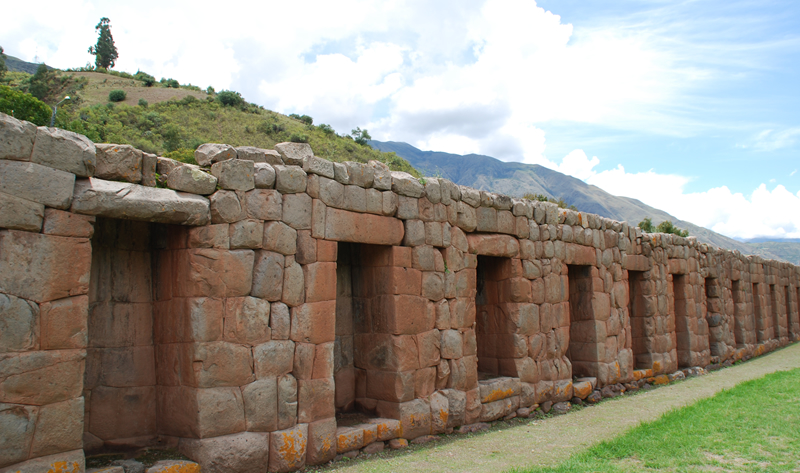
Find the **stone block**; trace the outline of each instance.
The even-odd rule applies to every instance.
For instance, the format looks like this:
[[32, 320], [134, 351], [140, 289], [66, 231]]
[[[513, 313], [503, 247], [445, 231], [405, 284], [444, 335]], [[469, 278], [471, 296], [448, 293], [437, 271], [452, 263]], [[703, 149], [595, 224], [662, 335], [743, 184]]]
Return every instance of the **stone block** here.
[[247, 218], [245, 203], [241, 200], [236, 192], [227, 190], [220, 190], [213, 193], [209, 199], [210, 205], [211, 221], [216, 224], [225, 223], [232, 223]]
[[263, 240], [264, 224], [261, 220], [243, 220], [230, 224], [229, 229], [229, 245], [230, 249], [256, 249], [261, 248]]
[[518, 256], [519, 252], [519, 243], [516, 238], [506, 235], [493, 235], [471, 234], [467, 236], [469, 248], [469, 253], [474, 254], [487, 256], [514, 257]]
[[0, 159], [24, 161], [30, 161], [37, 132], [37, 127], [31, 122], [18, 120], [13, 117], [0, 112]]
[[372, 168], [374, 176], [372, 186], [376, 189], [383, 191], [387, 191], [391, 189], [392, 179], [391, 171], [386, 164], [375, 160], [370, 160], [367, 165], [368, 167]]
[[13, 295], [41, 303], [70, 296], [88, 293], [91, 259], [91, 245], [87, 239], [68, 238], [8, 230], [0, 231], [0, 292]]
[[274, 432], [270, 436], [270, 441], [268, 471], [275, 472], [288, 472], [300, 469], [305, 465], [308, 442], [308, 424], [299, 424], [291, 428]]
[[312, 156], [303, 158], [302, 165], [305, 172], [309, 174], [315, 174], [329, 178], [333, 180], [335, 176], [333, 162], [314, 156]]
[[247, 296], [243, 297], [226, 298], [225, 303], [224, 334], [225, 340], [251, 346], [261, 343], [270, 339], [271, 331], [269, 324], [270, 308], [269, 302], [259, 298]]
[[305, 300], [305, 290], [304, 275], [302, 266], [293, 261], [289, 265], [288, 261], [293, 257], [287, 257], [287, 262], [284, 267], [284, 275], [282, 296], [280, 301], [291, 307], [301, 305]]
[[398, 403], [379, 401], [377, 405], [377, 413], [382, 417], [394, 418], [400, 420], [402, 427], [402, 436], [407, 439], [412, 439], [424, 435], [429, 435], [431, 431], [431, 413], [429, 404], [425, 401], [420, 399], [416, 399], [408, 402]]
[[262, 473], [269, 459], [269, 433], [243, 432], [234, 434], [205, 439], [196, 439], [182, 438], [178, 444], [178, 451], [197, 462], [204, 473], [227, 473], [231, 472], [244, 473]]
[[186, 192], [193, 194], [206, 195], [213, 194], [216, 190], [218, 181], [217, 177], [207, 173], [197, 166], [186, 164], [181, 164], [172, 169], [167, 176], [166, 184], [171, 189]]
[[329, 378], [311, 379], [298, 381], [298, 422], [303, 423], [308, 423], [317, 421], [334, 417], [335, 413], [334, 400], [335, 393], [334, 378]]
[[367, 370], [366, 394], [368, 398], [396, 402], [411, 401], [415, 396], [414, 371], [398, 372], [377, 371]]
[[350, 426], [348, 427], [341, 427], [337, 428], [335, 433], [336, 439], [337, 452], [340, 454], [361, 449], [364, 445], [364, 430], [357, 426]]
[[150, 187], [156, 187], [157, 183], [157, 177], [156, 177], [158, 157], [153, 154], [142, 152], [142, 177], [141, 184]]
[[7, 404], [0, 404], [0, 468], [24, 461], [28, 458], [36, 427], [38, 409], [30, 406]]
[[101, 179], [112, 180], [120, 180], [139, 184], [142, 180], [142, 167], [143, 155], [141, 151], [129, 145], [103, 144], [96, 144], [96, 168], [94, 176]]
[[405, 220], [403, 223], [405, 232], [402, 244], [405, 246], [414, 247], [424, 245], [426, 241], [425, 223], [420, 220]]
[[256, 189], [247, 192], [245, 195], [245, 205], [248, 218], [270, 221], [275, 220], [281, 220], [283, 216], [283, 199], [280, 193], [274, 190]]
[[419, 362], [419, 352], [415, 338], [409, 335], [400, 336], [378, 333], [359, 333], [355, 335], [354, 343], [357, 348], [355, 363], [359, 368], [372, 370], [393, 371], [412, 371], [420, 367]]
[[0, 294], [0, 313], [2, 317], [0, 321], [0, 353], [32, 350], [37, 348], [39, 340], [39, 308], [37, 304], [10, 295]]
[[254, 260], [254, 250], [227, 250], [200, 248], [176, 252], [174, 264], [175, 277], [176, 283], [174, 289], [176, 297], [232, 297], [248, 295], [252, 287]]
[[329, 301], [306, 303], [292, 308], [291, 311], [292, 320], [291, 325], [291, 339], [298, 342], [319, 344], [320, 343], [333, 342], [335, 338], [335, 312], [336, 300]]
[[297, 231], [282, 222], [266, 222], [264, 226], [264, 236], [262, 244], [263, 249], [279, 253], [285, 255], [292, 255], [296, 253], [297, 249]]
[[306, 296], [306, 302], [315, 302], [332, 300], [336, 300], [336, 263], [332, 262], [321, 262], [303, 265]]
[[35, 433], [30, 449], [30, 457], [35, 458], [83, 448], [82, 433], [83, 435], [84, 399], [78, 398], [47, 405], [40, 408], [37, 416]]
[[207, 225], [199, 227], [189, 228], [187, 232], [187, 244], [188, 248], [207, 248], [230, 249], [229, 236], [229, 224], [217, 224], [215, 225]]
[[404, 231], [402, 221], [394, 218], [369, 214], [360, 214], [328, 207], [326, 212], [325, 223], [325, 238], [329, 240], [382, 245], [399, 245], [403, 239]]
[[91, 413], [88, 419], [87, 430], [101, 439], [105, 440], [152, 435], [156, 434], [156, 420], [154, 414], [156, 407], [156, 390], [154, 386], [131, 387], [118, 388], [103, 386], [98, 386], [92, 390], [88, 409]]
[[38, 127], [30, 161], [52, 168], [66, 171], [81, 177], [90, 177], [94, 175], [96, 164], [96, 148], [93, 142], [84, 136], [73, 132], [57, 128]]
[[254, 165], [254, 184], [256, 189], [272, 189], [275, 185], [276, 174], [274, 169], [269, 163], [264, 163], [256, 162]]
[[235, 147], [237, 154], [237, 159], [244, 160], [249, 160], [259, 164], [269, 163], [267, 164], [282, 164], [283, 162], [281, 158], [280, 153], [274, 150], [263, 149], [250, 146]]
[[238, 155], [236, 149], [231, 146], [226, 144], [210, 143], [200, 145], [195, 151], [194, 156], [198, 164], [202, 166], [210, 166], [218, 162], [234, 159], [236, 159]]
[[71, 211], [76, 213], [115, 218], [185, 225], [205, 225], [211, 221], [209, 200], [197, 195], [176, 192], [172, 190], [146, 187], [128, 183], [113, 182], [95, 179], [77, 180], [74, 186], [75, 190]]
[[382, 442], [398, 438], [402, 436], [402, 431], [401, 429], [402, 425], [400, 421], [395, 419], [371, 418], [367, 422], [376, 426], [376, 440]]
[[338, 182], [342, 184], [349, 184], [349, 173], [346, 165], [342, 163], [338, 163], [334, 162], [333, 164], [334, 168], [334, 179]]
[[335, 418], [329, 418], [309, 423], [308, 430], [307, 457], [305, 462], [309, 465], [318, 465], [333, 460], [337, 453], [337, 440], [336, 436], [337, 424]]
[[253, 272], [252, 295], [270, 301], [280, 301], [283, 293], [283, 282], [284, 264], [285, 258], [282, 254], [270, 251], [263, 250], [255, 252], [255, 259]]
[[414, 397], [419, 398], [426, 398], [434, 392], [436, 388], [437, 369], [434, 367], [430, 367], [424, 368], [415, 371], [413, 376], [414, 380]]
[[[4, 160], [0, 160], [0, 192], [7, 195], [59, 209], [68, 209], [72, 200], [75, 176], [69, 173], [33, 163]], [[4, 207], [12, 204], [6, 203]]]
[[44, 224], [42, 229], [42, 233], [59, 236], [82, 238], [91, 238], [94, 232], [94, 226], [95, 218], [90, 216], [86, 216], [49, 208], [44, 209]]
[[375, 332], [397, 334], [415, 334], [433, 329], [435, 325], [435, 311], [427, 311], [427, 300], [419, 296], [403, 295], [385, 295], [377, 297], [375, 302], [381, 309], [373, 315], [373, 328]]
[[253, 161], [240, 159], [231, 159], [214, 163], [211, 167], [211, 174], [218, 179], [219, 186], [223, 189], [242, 191], [248, 191], [255, 188], [255, 169]]
[[346, 166], [349, 178], [349, 184], [365, 188], [372, 187], [374, 180], [374, 168], [365, 164], [348, 161], [343, 164]]
[[253, 348], [254, 366], [255, 375], [257, 379], [273, 379], [287, 374], [293, 371], [294, 363], [295, 343], [290, 340], [272, 340], [261, 344]]
[[[40, 343], [43, 350], [82, 348], [87, 347], [87, 331], [88, 296], [77, 296], [40, 304]], [[2, 305], [2, 296], [0, 296], [0, 305]]]
[[70, 451], [33, 459], [5, 468], [0, 469], [0, 473], [40, 473], [44, 472], [71, 473], [83, 473], [85, 469], [84, 453], [82, 449], [79, 449]]
[[254, 373], [254, 362], [250, 347], [224, 341], [202, 342], [193, 344], [186, 348], [190, 349], [186, 362], [192, 365], [181, 369], [182, 384], [189, 386], [201, 388], [209, 388], [246, 385], [255, 379]]
[[277, 165], [272, 167], [274, 167], [276, 174], [276, 181], [275, 188], [284, 195], [303, 192], [306, 190], [307, 182], [307, 175], [300, 166], [288, 165]]
[[302, 230], [306, 229], [310, 230], [312, 226], [312, 199], [308, 194], [303, 193], [299, 194], [291, 194], [283, 197], [283, 203], [282, 220], [294, 229]]
[[392, 191], [398, 194], [410, 197], [417, 198], [421, 197], [424, 193], [424, 187], [416, 178], [405, 172], [394, 171], [391, 173], [392, 177]]
[[0, 192], [0, 228], [4, 228], [34, 232], [38, 232], [42, 229], [42, 225], [45, 208], [43, 204], [41, 204]]
[[253, 432], [268, 432], [277, 430], [278, 422], [278, 386], [276, 377], [268, 377], [263, 379], [259, 379], [241, 388], [245, 414], [247, 430]]
[[275, 145], [274, 148], [280, 155], [284, 163], [288, 165], [302, 166], [305, 160], [313, 157], [313, 151], [310, 145], [306, 143], [283, 142]]
[[273, 340], [285, 340], [289, 338], [290, 334], [290, 328], [291, 318], [288, 306], [279, 302], [271, 303], [271, 314], [270, 321], [272, 332], [272, 336]]

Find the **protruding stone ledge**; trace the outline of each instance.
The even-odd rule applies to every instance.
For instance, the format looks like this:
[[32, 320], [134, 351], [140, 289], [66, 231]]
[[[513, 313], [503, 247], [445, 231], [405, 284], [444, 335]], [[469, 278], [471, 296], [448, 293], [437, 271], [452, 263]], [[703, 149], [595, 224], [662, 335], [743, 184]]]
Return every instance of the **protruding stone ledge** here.
[[210, 208], [209, 201], [201, 196], [164, 189], [147, 187], [128, 183], [106, 181], [93, 178], [78, 180], [75, 185], [73, 201], [71, 210], [76, 213], [106, 217], [185, 225], [205, 225], [210, 223]]

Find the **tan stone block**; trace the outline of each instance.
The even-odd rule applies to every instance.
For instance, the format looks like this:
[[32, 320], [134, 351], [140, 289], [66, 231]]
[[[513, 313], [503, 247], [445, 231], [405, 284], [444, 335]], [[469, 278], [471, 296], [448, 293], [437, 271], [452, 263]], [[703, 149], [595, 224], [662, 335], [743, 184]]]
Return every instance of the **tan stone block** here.
[[336, 429], [336, 436], [337, 452], [340, 454], [363, 448], [364, 444], [364, 430], [357, 426], [353, 426], [349, 427], [340, 427]]
[[229, 225], [229, 244], [231, 249], [256, 249], [261, 248], [263, 240], [263, 231], [264, 223], [259, 220], [246, 219], [233, 223]]
[[299, 342], [314, 343], [316, 344], [335, 341], [335, 325], [336, 319], [335, 314], [336, 300], [332, 301], [306, 303], [292, 308], [291, 339]]
[[274, 432], [270, 436], [270, 449], [268, 471], [277, 472], [288, 472], [300, 469], [305, 465], [308, 442], [308, 424], [299, 424], [292, 428]]
[[397, 334], [415, 334], [433, 329], [435, 324], [435, 312], [430, 313], [427, 309], [427, 300], [421, 297], [406, 295], [387, 295], [378, 297], [372, 302], [379, 304], [374, 306], [373, 324], [375, 332]]
[[317, 262], [317, 240], [311, 236], [311, 230], [299, 230], [297, 236], [297, 251], [295, 255], [295, 258], [298, 263], [303, 265]]
[[291, 307], [300, 306], [305, 300], [305, 291], [304, 274], [302, 266], [290, 260], [290, 256], [286, 261], [284, 268], [283, 288], [281, 302]]
[[33, 441], [30, 450], [30, 457], [34, 458], [83, 448], [82, 434], [84, 429], [83, 421], [84, 413], [84, 400], [82, 397], [44, 406], [39, 409]]
[[424, 398], [432, 394], [436, 388], [436, 381], [437, 371], [436, 367], [427, 367], [415, 371], [413, 379], [414, 381], [414, 397], [419, 398]]
[[278, 378], [278, 429], [286, 429], [297, 424], [298, 394], [298, 383], [294, 376], [287, 374]]
[[88, 239], [70, 238], [9, 230], [2, 230], [0, 234], [0, 292], [13, 295], [37, 302], [43, 302], [87, 293], [89, 288], [91, 259], [91, 245]]
[[406, 335], [397, 336], [383, 333], [357, 333], [354, 338], [356, 356], [355, 365], [363, 369], [389, 371], [412, 371], [420, 367], [418, 346], [414, 336]]
[[334, 401], [335, 391], [334, 378], [329, 378], [311, 379], [298, 381], [298, 422], [307, 423], [329, 418], [333, 417], [335, 413]]
[[45, 210], [45, 205], [2, 192], [0, 192], [0, 228], [6, 228], [10, 229], [34, 232], [38, 232], [42, 230], [43, 218]]
[[288, 340], [272, 340], [254, 347], [253, 352], [256, 378], [261, 379], [267, 379], [279, 377], [289, 373], [293, 370], [294, 364], [295, 342]]
[[412, 439], [424, 435], [429, 435], [431, 431], [431, 413], [429, 404], [423, 400], [419, 399], [402, 403], [396, 403], [380, 401], [377, 406], [377, 411], [380, 416], [399, 419], [402, 425], [402, 436], [407, 439]]
[[294, 366], [291, 373], [299, 380], [311, 379], [313, 371], [313, 367], [316, 345], [308, 343], [296, 343], [295, 345]]
[[253, 346], [271, 339], [271, 330], [269, 325], [270, 315], [270, 302], [257, 298], [248, 296], [246, 297], [227, 298], [225, 302], [224, 335], [226, 341]]
[[94, 176], [102, 179], [114, 181], [125, 181], [139, 184], [142, 180], [142, 151], [135, 148], [129, 145], [105, 144], [96, 144], [96, 168]]
[[0, 468], [21, 462], [28, 458], [35, 431], [38, 409], [30, 406], [7, 404], [0, 404], [0, 450]]
[[312, 422], [308, 426], [307, 464], [312, 465], [317, 465], [325, 463], [333, 459], [337, 453], [337, 440], [336, 435], [337, 425], [335, 417]]
[[285, 255], [292, 255], [296, 253], [297, 249], [297, 231], [282, 222], [267, 222], [264, 226], [264, 236], [262, 246], [265, 250], [273, 251]]
[[190, 355], [186, 360], [191, 366], [182, 367], [182, 384], [194, 387], [205, 388], [246, 385], [256, 379], [253, 373], [254, 365], [253, 356], [249, 347], [223, 341], [217, 342], [203, 342], [192, 344]]
[[101, 384], [112, 387], [150, 386], [155, 384], [155, 361], [154, 346], [148, 346], [95, 349], [89, 349], [90, 360], [92, 355], [95, 351], [100, 363]]
[[47, 472], [70, 473], [83, 473], [85, 469], [84, 453], [82, 449], [70, 451], [33, 459], [14, 465], [11, 467], [0, 470], [3, 473], [36, 473]]
[[422, 273], [422, 280], [421, 293], [422, 297], [425, 297], [432, 301], [437, 301], [444, 298], [444, 278], [442, 274], [438, 272], [433, 272], [427, 271]]
[[312, 225], [312, 199], [308, 194], [302, 193], [300, 194], [291, 194], [283, 196], [283, 213], [282, 220], [291, 227], [298, 230], [311, 229]]
[[206, 225], [205, 226], [189, 228], [187, 232], [188, 234], [188, 248], [207, 248], [230, 249], [229, 236], [229, 224], [224, 224]]
[[489, 256], [516, 257], [519, 253], [519, 243], [517, 239], [513, 237], [505, 235], [493, 235], [469, 234], [467, 237], [470, 253], [475, 254]]
[[253, 282], [251, 292], [252, 295], [269, 301], [280, 301], [283, 293], [284, 265], [285, 257], [279, 253], [263, 250], [255, 252], [253, 276]]
[[43, 405], [70, 399], [80, 397], [82, 392], [85, 354], [83, 350], [50, 350], [35, 352], [25, 352], [17, 354], [8, 354], [0, 358], [0, 402], [33, 405]]
[[[153, 311], [153, 327], [151, 333], [155, 334], [155, 343], [166, 343], [212, 341], [221, 340], [223, 335], [225, 307], [222, 300], [203, 297], [199, 298], [178, 298], [154, 304]], [[106, 335], [100, 340], [114, 340], [114, 333], [128, 334], [125, 338], [125, 345], [140, 344], [146, 344], [149, 328], [147, 311], [136, 310], [136, 318], [115, 316], [111, 318], [100, 318], [103, 323], [109, 323], [101, 328]], [[97, 327], [90, 322], [90, 339], [94, 344], [99, 332], [92, 331]], [[131, 325], [116, 325], [120, 321], [129, 321]], [[113, 307], [115, 311], [124, 306], [117, 304]]]
[[216, 224], [225, 223], [232, 223], [247, 218], [246, 205], [241, 201], [237, 192], [228, 190], [218, 190], [209, 197], [211, 216], [212, 223]]
[[333, 376], [334, 368], [334, 342], [330, 342], [316, 345], [314, 360], [314, 366], [312, 374], [313, 379], [329, 378]]
[[325, 219], [325, 238], [330, 240], [383, 245], [399, 245], [403, 238], [404, 232], [402, 221], [394, 218], [368, 214], [360, 214], [328, 207]]
[[288, 307], [284, 304], [279, 302], [271, 303], [271, 310], [270, 325], [272, 332], [272, 340], [285, 340], [289, 339], [290, 335], [291, 316]]
[[[239, 433], [206, 439], [181, 439], [178, 445], [178, 450], [188, 457], [197, 461], [200, 466], [197, 471], [199, 473], [201, 467], [203, 473], [226, 473], [230, 472], [245, 473], [263, 472], [269, 458], [269, 433], [242, 432]], [[188, 473], [187, 469], [172, 468], [165, 471], [172, 473]]]
[[249, 294], [252, 286], [254, 255], [253, 250], [238, 250], [232, 251], [202, 248], [175, 252], [175, 267], [176, 279], [175, 295], [179, 297], [229, 297], [244, 296]]
[[[36, 348], [39, 343], [40, 308], [34, 303], [12, 296], [0, 293], [0, 313], [2, 317], [0, 321], [0, 353], [32, 350]], [[84, 347], [85, 345], [85, 326], [84, 328]]]
[[246, 427], [242, 394], [239, 387], [218, 387], [216, 388], [196, 389], [197, 407], [197, 414], [196, 430], [198, 438], [209, 438], [244, 431]]
[[435, 329], [415, 335], [415, 339], [419, 355], [419, 367], [430, 367], [438, 365], [440, 360], [440, 334], [439, 330]]
[[91, 238], [94, 232], [94, 227], [95, 217], [92, 216], [82, 215], [50, 208], [44, 209], [44, 225], [42, 229], [43, 233], [52, 235], [81, 238]]
[[321, 262], [304, 265], [303, 270], [305, 280], [306, 302], [314, 302], [336, 300], [336, 263], [332, 262]]

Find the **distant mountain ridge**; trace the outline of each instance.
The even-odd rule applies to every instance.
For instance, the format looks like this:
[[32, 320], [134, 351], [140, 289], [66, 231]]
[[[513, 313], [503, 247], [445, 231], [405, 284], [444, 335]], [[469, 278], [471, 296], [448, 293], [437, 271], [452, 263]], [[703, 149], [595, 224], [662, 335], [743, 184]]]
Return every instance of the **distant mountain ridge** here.
[[774, 251], [775, 245], [754, 245], [736, 240], [675, 217], [663, 211], [650, 206], [636, 199], [614, 195], [578, 179], [539, 165], [514, 162], [504, 162], [490, 156], [471, 154], [463, 156], [449, 153], [420, 150], [409, 144], [401, 142], [382, 142], [373, 140], [368, 144], [382, 151], [392, 151], [409, 161], [413, 166], [425, 175], [444, 177], [458, 184], [517, 197], [530, 193], [542, 194], [565, 201], [581, 210], [635, 225], [646, 217], [651, 217], [655, 224], [670, 219], [676, 226], [689, 230], [690, 235], [695, 236], [701, 241], [719, 247], [740, 251], [746, 254], [758, 254], [767, 259], [779, 259], [800, 264], [800, 251], [789, 250], [787, 255], [782, 257], [779, 252]]
[[[40, 64], [28, 62], [22, 60], [16, 57], [6, 54], [5, 63], [8, 71], [15, 72], [24, 72], [30, 74], [35, 74]], [[53, 69], [49, 65], [48, 68]]]

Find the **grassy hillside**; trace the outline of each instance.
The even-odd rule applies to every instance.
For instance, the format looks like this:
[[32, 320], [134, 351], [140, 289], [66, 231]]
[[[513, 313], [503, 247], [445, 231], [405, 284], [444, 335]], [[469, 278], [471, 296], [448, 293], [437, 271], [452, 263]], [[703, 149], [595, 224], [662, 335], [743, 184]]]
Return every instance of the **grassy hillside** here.
[[798, 265], [800, 265], [800, 242], [790, 241], [768, 241], [766, 242], [751, 242], [745, 243], [751, 248], [750, 253], [758, 255], [767, 258], [777, 257], [779, 259]]
[[[149, 87], [143, 81], [134, 79], [131, 74], [112, 72], [50, 70], [45, 74], [32, 75], [22, 72], [9, 72], [2, 83], [20, 91], [33, 93], [51, 106], [67, 95], [72, 98], [59, 108], [55, 126], [83, 134], [96, 142], [130, 144], [145, 151], [191, 162], [194, 148], [206, 142], [226, 143], [235, 146], [250, 146], [272, 148], [276, 143], [290, 141], [309, 142], [316, 155], [336, 162], [377, 160], [385, 163], [393, 170], [406, 171], [418, 177], [418, 172], [405, 160], [390, 152], [383, 152], [357, 143], [349, 136], [339, 136], [329, 126], [318, 126], [296, 119], [248, 103], [236, 93], [226, 92], [215, 94], [211, 88], [208, 93], [195, 86], [174, 84], [171, 88], [158, 82]], [[119, 102], [109, 102], [109, 93], [113, 90], [124, 90], [126, 99]], [[236, 99], [235, 103], [224, 102], [220, 100], [226, 93]]]

